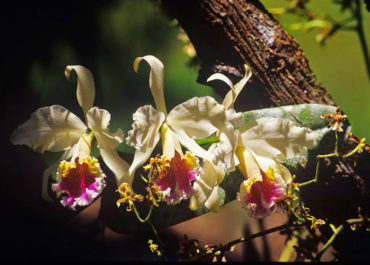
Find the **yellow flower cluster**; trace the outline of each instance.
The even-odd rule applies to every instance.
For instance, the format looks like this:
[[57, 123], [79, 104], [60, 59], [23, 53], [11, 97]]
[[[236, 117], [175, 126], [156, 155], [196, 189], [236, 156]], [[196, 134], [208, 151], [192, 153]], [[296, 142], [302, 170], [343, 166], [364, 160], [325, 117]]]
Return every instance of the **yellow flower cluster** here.
[[117, 203], [117, 207], [120, 207], [121, 203], [128, 203], [127, 211], [131, 211], [132, 210], [133, 202], [136, 201], [142, 202], [144, 198], [143, 195], [137, 194], [132, 191], [129, 184], [127, 183], [122, 183], [116, 191], [120, 193], [122, 197], [121, 199], [117, 200], [116, 205]]

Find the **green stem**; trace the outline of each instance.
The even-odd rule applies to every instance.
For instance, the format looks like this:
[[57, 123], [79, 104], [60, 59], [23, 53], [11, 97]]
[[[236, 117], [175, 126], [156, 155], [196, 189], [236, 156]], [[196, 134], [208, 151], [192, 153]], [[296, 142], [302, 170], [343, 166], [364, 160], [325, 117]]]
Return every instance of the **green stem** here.
[[361, 142], [359, 143], [358, 144], [355, 149], [354, 149], [350, 152], [342, 156], [344, 158], [346, 158], [353, 155], [353, 154], [357, 153], [360, 148], [363, 147], [363, 142], [359, 141]]
[[195, 140], [197, 144], [202, 146], [205, 145], [216, 143], [220, 142], [220, 141], [219, 137], [215, 136], [211, 136], [206, 138], [200, 139], [195, 139]]
[[133, 203], [133, 208], [136, 216], [138, 220], [142, 223], [149, 222], [149, 219], [151, 215], [153, 209], [153, 205], [150, 206], [150, 210], [149, 210], [148, 214], [145, 219], [142, 219], [139, 214], [139, 213], [136, 208], [134, 204]]
[[197, 256], [190, 257], [189, 261], [193, 261], [197, 260], [201, 258], [217, 252], [218, 251], [224, 251], [228, 250], [234, 245], [244, 242], [249, 241], [255, 238], [271, 233], [282, 230], [287, 229], [294, 226], [299, 226], [301, 225], [293, 224], [286, 224], [284, 225], [278, 226], [273, 228], [262, 231], [251, 235], [247, 237], [245, 237], [239, 238], [229, 242], [223, 246], [217, 247], [210, 253], [206, 252], [201, 254]]
[[319, 171], [319, 164], [320, 160], [317, 160], [316, 170], [315, 174], [315, 178], [306, 182], [302, 183], [299, 184], [299, 187], [303, 187], [309, 185], [309, 184], [314, 183], [318, 181]]
[[336, 139], [335, 144], [335, 156], [339, 157], [338, 148], [338, 132], [339, 131], [335, 130], [335, 141]]
[[151, 214], [154, 207], [153, 205], [150, 206], [150, 210], [149, 210], [148, 214], [145, 219], [142, 219], [139, 214], [134, 204], [133, 205], [134, 211], [138, 220], [143, 223], [148, 223], [157, 239], [157, 240], [161, 246], [161, 249], [162, 251], [160, 256], [163, 261], [167, 261], [164, 255], [164, 245], [159, 236], [154, 226], [150, 221]]
[[290, 210], [293, 214], [299, 221], [304, 222], [305, 220], [299, 216], [297, 214], [292, 207], [290, 202], [287, 202], [287, 204]]
[[319, 159], [324, 158], [328, 158], [337, 156], [337, 154], [335, 153], [331, 153], [329, 154], [321, 155], [317, 155], [316, 158]]
[[338, 133], [339, 132], [335, 131], [335, 152], [333, 153], [322, 155], [318, 155], [316, 156], [317, 160], [316, 170], [314, 179], [308, 181], [303, 183], [299, 184], [299, 187], [303, 187], [308, 185], [312, 183], [316, 183], [318, 181], [319, 173], [319, 163], [320, 159], [325, 158], [335, 157], [339, 157], [338, 146]]
[[349, 224], [353, 224], [362, 223], [369, 222], [370, 220], [369, 218], [358, 218], [354, 219], [349, 219], [345, 221]]
[[340, 225], [338, 228], [334, 229], [332, 227], [334, 233], [333, 234], [330, 238], [322, 248], [317, 254], [315, 258], [316, 261], [320, 261], [320, 259], [321, 257], [328, 248], [330, 246], [337, 236], [343, 229], [343, 225]]
[[355, 3], [356, 3], [356, 7], [354, 11], [354, 15], [357, 19], [356, 31], [357, 31], [359, 37], [362, 50], [365, 61], [366, 66], [367, 70], [368, 77], [370, 80], [370, 58], [367, 44], [364, 31], [363, 24], [363, 19], [361, 9], [361, 5], [360, 0], [356, 0]]

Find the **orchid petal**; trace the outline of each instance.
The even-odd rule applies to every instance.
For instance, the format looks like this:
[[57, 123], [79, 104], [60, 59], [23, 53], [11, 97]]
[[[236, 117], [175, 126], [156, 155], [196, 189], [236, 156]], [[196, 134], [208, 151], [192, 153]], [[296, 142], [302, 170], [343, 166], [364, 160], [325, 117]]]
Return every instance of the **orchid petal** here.
[[146, 106], [141, 107], [133, 114], [133, 118], [134, 122], [132, 126], [134, 128], [128, 132], [128, 136], [126, 139], [127, 144], [136, 148], [134, 159], [129, 170], [130, 177], [131, 177], [139, 166], [146, 162], [154, 149], [160, 138], [159, 130], [165, 118], [163, 113], [159, 112], [149, 105], [144, 105]]
[[[146, 105], [141, 107], [133, 114], [133, 118], [134, 122], [132, 125], [133, 129], [129, 131], [126, 140], [127, 144], [134, 147], [138, 150], [144, 151], [149, 147], [155, 146], [159, 139], [159, 130], [165, 118], [163, 113], [159, 112], [150, 105]], [[157, 141], [154, 139], [158, 138]]]
[[115, 149], [108, 149], [100, 148], [99, 151], [102, 158], [104, 162], [108, 167], [114, 174], [118, 185], [122, 183], [123, 182], [127, 182], [130, 186], [132, 183], [132, 177], [129, 177], [128, 173], [129, 165], [126, 161], [121, 158], [118, 153]]
[[57, 105], [39, 108], [35, 112], [31, 114], [31, 118], [17, 128], [10, 137], [11, 144], [20, 145], [27, 145], [37, 152], [43, 153], [45, 150], [55, 152], [64, 150], [76, 143], [87, 128], [83, 122], [73, 113], [61, 106]]
[[258, 119], [254, 122], [248, 123], [239, 129], [240, 133], [239, 136], [240, 144], [245, 146], [258, 155], [271, 158], [276, 157], [281, 162], [285, 159], [301, 155], [307, 152], [307, 148], [311, 147], [314, 143], [314, 133], [310, 129], [296, 126], [289, 120], [277, 118], [266, 117]]
[[212, 75], [207, 79], [207, 83], [208, 82], [215, 80], [220, 80], [226, 83], [230, 88], [230, 90], [226, 95], [223, 102], [223, 105], [228, 109], [232, 108], [236, 99], [243, 88], [252, 75], [252, 71], [250, 67], [249, 66], [245, 64], [244, 66], [245, 70], [245, 74], [243, 78], [234, 86], [232, 82], [229, 78], [222, 74], [218, 73]]
[[78, 80], [77, 89], [76, 93], [78, 102], [81, 107], [82, 108], [85, 116], [89, 109], [93, 107], [93, 105], [95, 97], [95, 88], [94, 79], [92, 73], [86, 68], [82, 66], [78, 65], [74, 65], [72, 66], [67, 66], [65, 70], [65, 75], [68, 80], [69, 80], [71, 71], [73, 70], [76, 72]]
[[275, 174], [275, 178], [277, 178], [277, 182], [281, 183], [287, 183], [291, 181], [291, 174], [289, 170], [283, 165], [279, 162], [278, 162], [276, 158], [270, 158], [262, 156], [260, 156], [252, 152], [250, 153], [252, 153], [260, 168], [262, 171], [267, 172], [270, 168], [274, 169]]
[[195, 154], [199, 157], [212, 161], [214, 158], [214, 154], [211, 153], [207, 151], [198, 145], [195, 140], [191, 138], [183, 131], [175, 131], [177, 138], [181, 144], [187, 148], [191, 153]]
[[[191, 210], [195, 210], [204, 204], [208, 208], [214, 211], [218, 211], [218, 186], [224, 178], [225, 172], [223, 168], [215, 166], [208, 160], [204, 160], [203, 167], [203, 171], [200, 177], [194, 182], [193, 186], [194, 192], [190, 200], [190, 204], [189, 206]], [[213, 194], [216, 193], [216, 196]]]
[[238, 158], [239, 162], [238, 168], [244, 176], [246, 178], [254, 178], [257, 180], [261, 181], [262, 179], [261, 170], [259, 165], [252, 153], [244, 146], [240, 145], [238, 145], [236, 149], [236, 154]]
[[219, 207], [218, 192], [218, 186], [215, 186], [207, 200], [204, 204], [205, 206], [213, 212], [217, 213], [219, 211], [220, 205]]
[[[207, 159], [213, 162], [217, 165], [226, 167], [227, 170], [233, 170], [235, 162], [234, 159], [234, 147], [237, 140], [237, 132], [233, 128], [237, 123], [241, 121], [242, 117], [241, 113], [237, 113], [233, 110], [226, 110], [224, 106], [218, 103], [212, 97], [195, 97], [175, 107], [169, 114], [167, 118], [167, 123], [173, 131], [175, 131], [181, 143], [192, 152], [205, 159]], [[218, 132], [220, 139], [220, 143], [217, 144], [215, 150], [211, 153], [206, 151], [198, 145], [196, 143], [189, 135], [196, 138], [205, 138], [216, 132]]]
[[114, 133], [109, 132], [109, 126], [111, 117], [110, 113], [106, 110], [97, 108], [98, 107], [92, 107], [86, 114], [86, 120], [88, 126], [92, 131], [97, 140], [99, 148], [108, 149], [112, 149], [117, 147], [123, 140], [123, 132], [120, 128]]
[[155, 57], [151, 55], [141, 57], [137, 57], [134, 62], [134, 68], [135, 72], [138, 72], [138, 68], [139, 64], [142, 60], [144, 60], [148, 63], [151, 68], [149, 79], [149, 85], [156, 105], [158, 110], [166, 115], [167, 115], [166, 107], [165, 103], [163, 87], [164, 77], [164, 67], [162, 62]]

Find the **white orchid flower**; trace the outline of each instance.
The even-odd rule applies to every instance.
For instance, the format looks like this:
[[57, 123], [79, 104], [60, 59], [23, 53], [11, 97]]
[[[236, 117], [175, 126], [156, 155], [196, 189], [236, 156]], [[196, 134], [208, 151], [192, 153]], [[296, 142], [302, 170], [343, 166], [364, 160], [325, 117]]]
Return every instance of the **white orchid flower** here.
[[[233, 127], [241, 121], [241, 115], [232, 110], [226, 110], [225, 106], [218, 103], [211, 97], [195, 97], [175, 107], [171, 112], [167, 114], [163, 90], [164, 65], [152, 55], [136, 58], [134, 62], [134, 68], [137, 72], [139, 63], [144, 60], [151, 66], [149, 84], [157, 109], [149, 105], [141, 107], [133, 114], [133, 130], [129, 131], [126, 143], [136, 148], [134, 159], [128, 173], [133, 176], [136, 170], [148, 160], [162, 135], [163, 160], [168, 160], [169, 173], [156, 184], [164, 191], [164, 198], [169, 204], [178, 203], [181, 199], [189, 196], [193, 192], [189, 182], [203, 172], [198, 168], [199, 165], [194, 156], [200, 157], [205, 161], [209, 161], [227, 170], [235, 169], [234, 148], [237, 138]], [[195, 139], [205, 138], [219, 131], [220, 142], [210, 152], [198, 145]], [[183, 155], [181, 145], [190, 151]]]
[[[264, 117], [240, 127], [239, 132], [238, 141], [235, 153], [239, 161], [238, 168], [246, 179], [242, 182], [238, 198], [251, 216], [258, 217], [262, 217], [280, 209], [276, 202], [285, 198], [286, 184], [291, 181], [291, 174], [287, 168], [281, 164], [284, 160], [302, 155], [307, 152], [307, 149], [314, 144], [314, 134], [310, 129], [295, 126], [293, 122], [285, 119], [268, 117]], [[225, 106], [232, 106], [235, 100], [242, 88], [239, 84], [233, 86], [231, 81], [224, 75], [219, 74], [212, 76], [212, 80], [217, 79], [223, 81], [230, 86], [231, 90], [226, 96], [224, 102]], [[246, 66], [246, 72], [251, 70]]]
[[309, 147], [314, 144], [314, 134], [310, 129], [296, 126], [289, 120], [277, 118], [266, 117], [259, 119], [240, 128], [239, 139], [236, 154], [239, 160], [239, 169], [246, 178], [241, 185], [240, 192], [238, 198], [251, 216], [258, 217], [264, 217], [272, 212], [276, 212], [281, 209], [277, 202], [285, 199], [286, 186], [291, 180], [291, 174], [287, 168], [281, 164], [284, 160], [303, 155]]
[[[114, 133], [109, 132], [110, 115], [108, 111], [93, 106], [95, 95], [95, 86], [93, 77], [90, 71], [82, 66], [66, 66], [65, 74], [68, 80], [73, 69], [76, 73], [78, 78], [77, 91], [77, 100], [83, 111], [86, 123], [82, 122], [77, 116], [62, 106], [56, 105], [38, 108], [26, 122], [20, 125], [12, 134], [10, 140], [15, 145], [26, 145], [40, 153], [47, 151], [55, 152], [64, 151], [61, 158], [43, 173], [43, 180], [42, 195], [44, 199], [51, 200], [47, 193], [47, 185], [49, 176], [58, 167], [57, 175], [60, 183], [53, 185], [53, 190], [68, 193], [60, 202], [74, 210], [76, 205], [84, 206], [92, 202], [101, 192], [105, 184], [104, 180], [105, 176], [96, 159], [90, 156], [92, 142], [95, 137], [101, 157], [114, 174], [118, 182], [127, 174], [129, 166], [125, 161], [121, 159], [115, 149], [123, 140], [123, 132], [120, 128]], [[70, 162], [64, 161], [71, 158]]]
[[[195, 191], [190, 201], [190, 209], [195, 210], [201, 206], [204, 205], [213, 212], [217, 212], [219, 210], [218, 193], [218, 188], [225, 176], [225, 170], [221, 167], [209, 162], [205, 162], [203, 168], [204, 168], [204, 172], [203, 176], [195, 181], [193, 187]], [[229, 111], [234, 111], [233, 107], [235, 100], [245, 85], [252, 75], [251, 69], [245, 64], [245, 76], [234, 86], [230, 80], [222, 74], [218, 73], [211, 75], [207, 80], [208, 83], [214, 80], [221, 80], [227, 83], [231, 89], [226, 95], [223, 102], [225, 109]], [[239, 162], [235, 154], [235, 150], [237, 142], [233, 141], [229, 146], [233, 149], [229, 150], [234, 157], [235, 164]], [[218, 145], [214, 144], [208, 150], [211, 151]], [[233, 131], [237, 137], [238, 131]], [[219, 131], [216, 133], [220, 136], [221, 132]]]

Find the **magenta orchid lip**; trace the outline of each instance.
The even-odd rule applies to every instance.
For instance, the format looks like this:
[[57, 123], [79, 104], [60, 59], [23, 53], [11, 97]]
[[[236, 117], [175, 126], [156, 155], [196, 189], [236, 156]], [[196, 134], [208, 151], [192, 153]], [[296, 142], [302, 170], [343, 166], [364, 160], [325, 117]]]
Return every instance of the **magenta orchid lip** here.
[[183, 199], [190, 197], [193, 192], [193, 189], [190, 183], [195, 180], [197, 175], [199, 175], [199, 171], [195, 165], [193, 165], [186, 160], [188, 160], [186, 156], [182, 157], [176, 150], [174, 157], [168, 161], [168, 164], [154, 181], [163, 192], [163, 199], [169, 204], [177, 204]]
[[90, 204], [102, 191], [105, 186], [105, 180], [104, 182], [105, 174], [101, 170], [98, 161], [94, 158], [88, 157], [80, 161], [78, 157], [74, 161], [69, 162], [63, 161], [59, 164], [59, 168], [57, 174], [59, 179], [59, 183], [53, 184], [52, 189], [57, 192], [62, 192], [68, 195], [62, 197], [61, 201], [60, 201], [63, 206], [68, 207], [73, 210], [76, 210], [76, 206], [85, 206]]
[[250, 187], [250, 191], [241, 198], [240, 198], [243, 202], [247, 210], [251, 216], [258, 217], [263, 217], [268, 215], [272, 212], [277, 210], [278, 208], [275, 202], [276, 198], [281, 198], [285, 196], [285, 192], [284, 190], [285, 186], [281, 183], [277, 183], [270, 181], [264, 176], [262, 181], [254, 181]]

